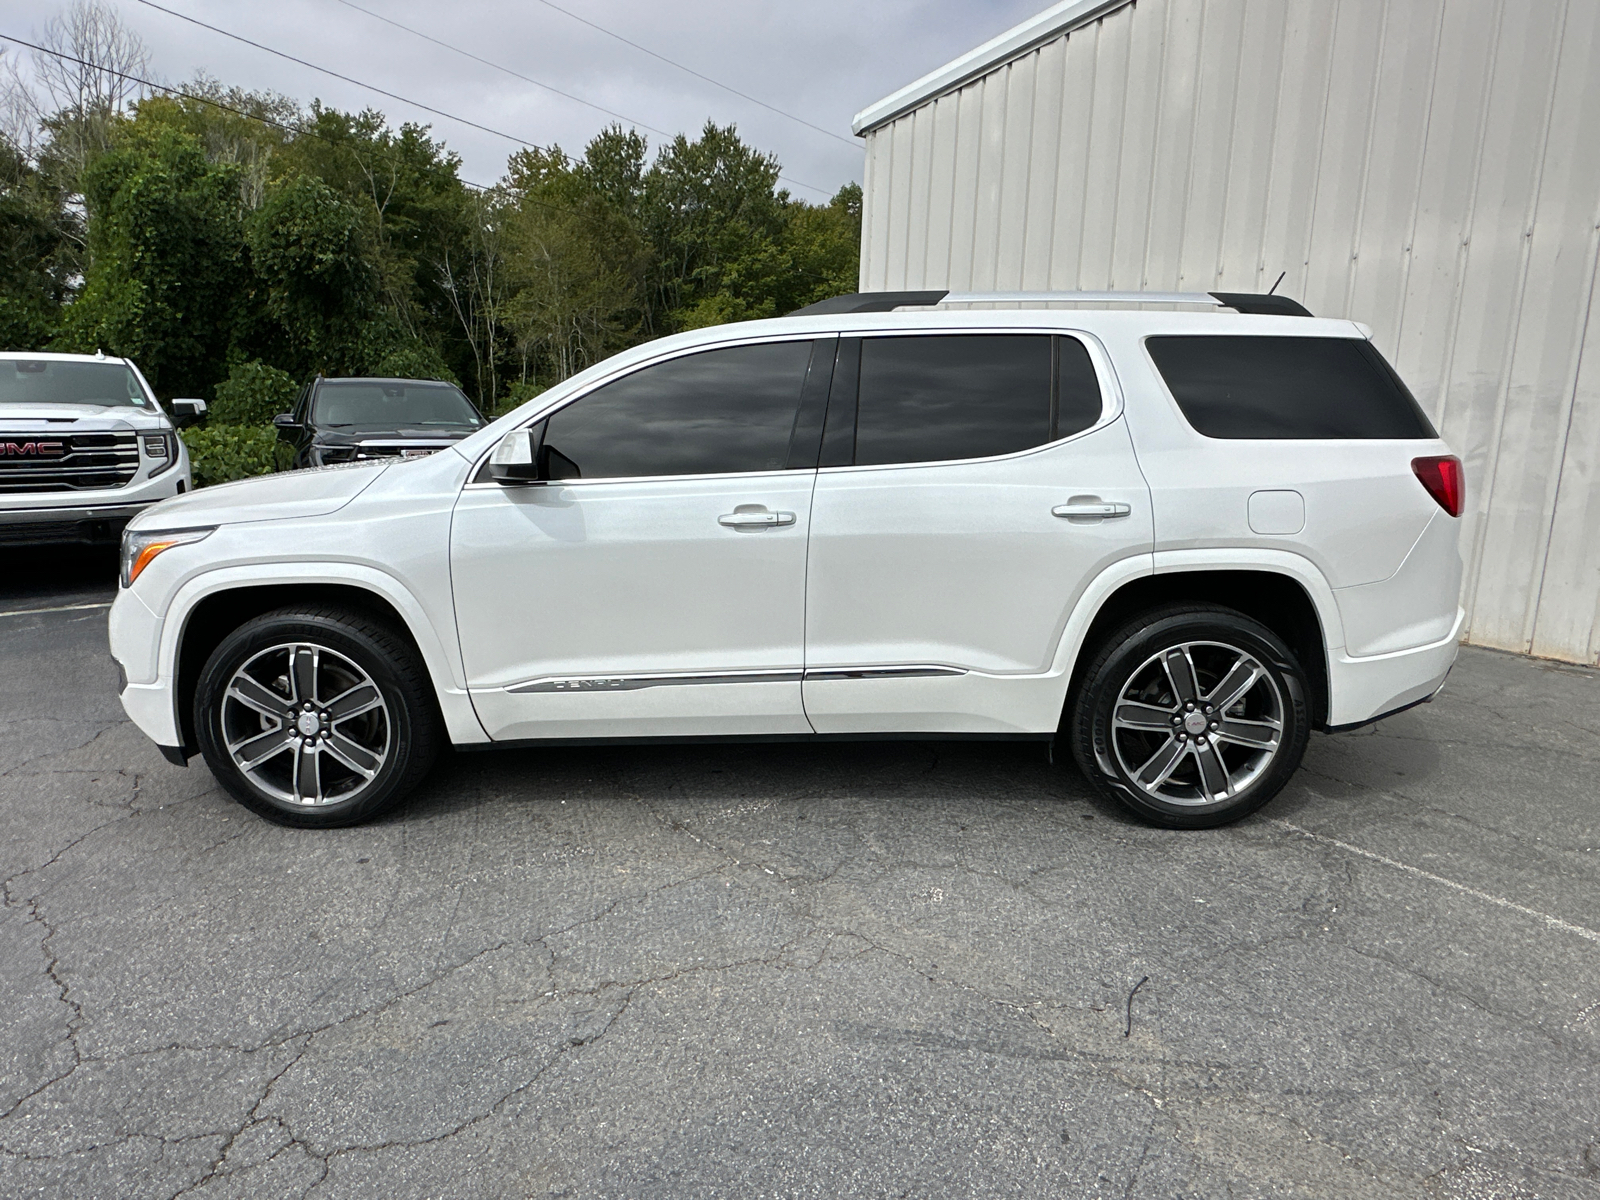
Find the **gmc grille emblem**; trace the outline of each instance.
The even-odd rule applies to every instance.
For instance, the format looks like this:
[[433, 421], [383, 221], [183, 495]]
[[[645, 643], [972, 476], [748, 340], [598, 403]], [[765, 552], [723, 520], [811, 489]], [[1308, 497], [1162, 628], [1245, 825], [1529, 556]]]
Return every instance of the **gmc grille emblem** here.
[[8, 442], [0, 443], [0, 457], [62, 457], [65, 453], [64, 443], [59, 441], [31, 441], [27, 442]]

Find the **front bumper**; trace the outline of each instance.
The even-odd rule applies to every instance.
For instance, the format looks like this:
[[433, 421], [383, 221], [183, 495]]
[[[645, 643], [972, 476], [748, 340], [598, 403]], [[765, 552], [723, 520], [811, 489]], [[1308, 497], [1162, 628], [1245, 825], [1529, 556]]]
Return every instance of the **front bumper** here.
[[158, 500], [152, 499], [145, 502], [30, 509], [0, 509], [0, 545], [116, 544], [129, 520]]
[[130, 719], [170, 757], [169, 748], [181, 747], [183, 739], [177, 720], [175, 700], [175, 679], [160, 672], [159, 652], [164, 621], [128, 589], [120, 589], [113, 603], [109, 615], [109, 642], [112, 655], [122, 673], [122, 686], [118, 697]]
[[115, 491], [15, 494], [0, 496], [0, 545], [115, 544], [129, 521], [145, 508], [188, 491], [190, 474], [186, 460], [181, 460], [178, 466], [151, 479], [137, 480]]

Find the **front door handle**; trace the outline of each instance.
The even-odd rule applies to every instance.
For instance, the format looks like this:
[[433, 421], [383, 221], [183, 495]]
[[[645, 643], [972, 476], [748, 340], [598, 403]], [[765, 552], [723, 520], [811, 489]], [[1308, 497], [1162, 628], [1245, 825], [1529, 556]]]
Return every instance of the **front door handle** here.
[[739, 529], [765, 528], [794, 525], [797, 516], [792, 512], [773, 512], [761, 510], [737, 510], [732, 513], [719, 516], [719, 525]]
[[1108, 519], [1128, 516], [1131, 512], [1131, 505], [1119, 502], [1102, 502], [1095, 500], [1086, 502], [1074, 502], [1054, 507], [1051, 511], [1054, 516], [1062, 518], [1077, 518]]

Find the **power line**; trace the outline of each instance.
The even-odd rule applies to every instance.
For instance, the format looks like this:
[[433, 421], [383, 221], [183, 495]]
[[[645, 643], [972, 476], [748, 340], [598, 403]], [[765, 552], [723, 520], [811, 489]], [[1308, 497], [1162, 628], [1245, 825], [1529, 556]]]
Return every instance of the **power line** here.
[[[207, 105], [268, 126], [293, 136], [311, 136], [334, 145], [343, 145], [337, 141], [306, 127], [294, 127], [257, 113], [252, 113], [210, 98], [165, 85], [94, 62], [9, 35], [0, 34], [0, 38], [31, 50], [84, 66], [151, 89]], [[487, 193], [496, 189], [461, 178], [458, 174], [457, 178], [464, 186]]]
[[672, 137], [670, 133], [631, 118], [492, 61], [403, 24], [386, 16], [345, 0], [335, 0], [340, 4], [429, 42], [538, 87], [617, 119], [650, 131], [664, 137]]
[[538, 0], [544, 5], [603, 34], [721, 89], [813, 130], [850, 146], [854, 149], [860, 149], [860, 143], [822, 127], [721, 82], [583, 17], [548, 0]]
[[142, 4], [195, 25], [318, 72], [445, 118], [491, 134], [530, 148], [544, 148], [537, 143], [422, 103], [353, 78], [228, 31], [155, 3], [151, 0], [137, 0]]
[[[331, 77], [436, 115], [502, 138], [527, 148], [548, 149], [541, 144], [420, 102], [311, 62], [156, 3], [152, 0], [137, 0], [141, 4], [233, 40]], [[826, 191], [798, 181], [784, 180], [828, 196]]]
[[[0, 33], [0, 40], [8, 41], [31, 50], [102, 72], [144, 87], [215, 108], [276, 129], [293, 137], [309, 136], [340, 149], [350, 149], [346, 143], [327, 136], [308, 126], [292, 126], [266, 116], [223, 103], [211, 97], [203, 96], [128, 73], [23, 39]], [[573, 206], [554, 203], [522, 193], [518, 198], [519, 203], [530, 204], [554, 212], [576, 214], [581, 211]], [[500, 191], [500, 187], [483, 185], [463, 178], [458, 174], [454, 178], [465, 187], [486, 194]], [[799, 272], [813, 279], [820, 278], [813, 272]]]
[[[335, 0], [340, 4], [476, 62], [635, 126], [657, 134], [664, 138], [673, 137], [671, 133], [589, 101], [508, 67], [490, 60], [347, 0]], [[825, 189], [779, 174], [778, 180], [827, 196], [831, 194]]]

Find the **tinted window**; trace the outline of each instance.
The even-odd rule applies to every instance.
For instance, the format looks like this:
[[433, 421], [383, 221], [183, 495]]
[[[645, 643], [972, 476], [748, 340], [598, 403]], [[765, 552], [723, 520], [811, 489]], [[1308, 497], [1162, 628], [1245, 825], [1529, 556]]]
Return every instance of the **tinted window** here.
[[1213, 336], [1160, 336], [1147, 339], [1148, 350], [1188, 422], [1205, 437], [1233, 439], [1428, 439], [1438, 436], [1403, 383], [1371, 344], [1361, 339], [1300, 337]]
[[731, 347], [681, 357], [643, 369], [600, 388], [549, 418], [545, 443], [578, 466], [578, 476], [585, 479], [762, 471], [784, 468], [811, 351], [810, 341]]
[[1022, 450], [1051, 441], [1051, 338], [1047, 335], [973, 335], [866, 338], [862, 340], [854, 462], [861, 465], [922, 462], [993, 456]]
[[477, 427], [481, 419], [463, 394], [452, 385], [437, 382], [365, 380], [327, 380], [317, 388], [312, 421], [317, 425], [389, 430], [422, 427]]
[[1102, 411], [1102, 398], [1093, 363], [1084, 344], [1075, 338], [1062, 336], [1055, 338], [1058, 360], [1057, 380], [1058, 384], [1056, 427], [1051, 438], [1068, 436], [1093, 426], [1099, 419]]

